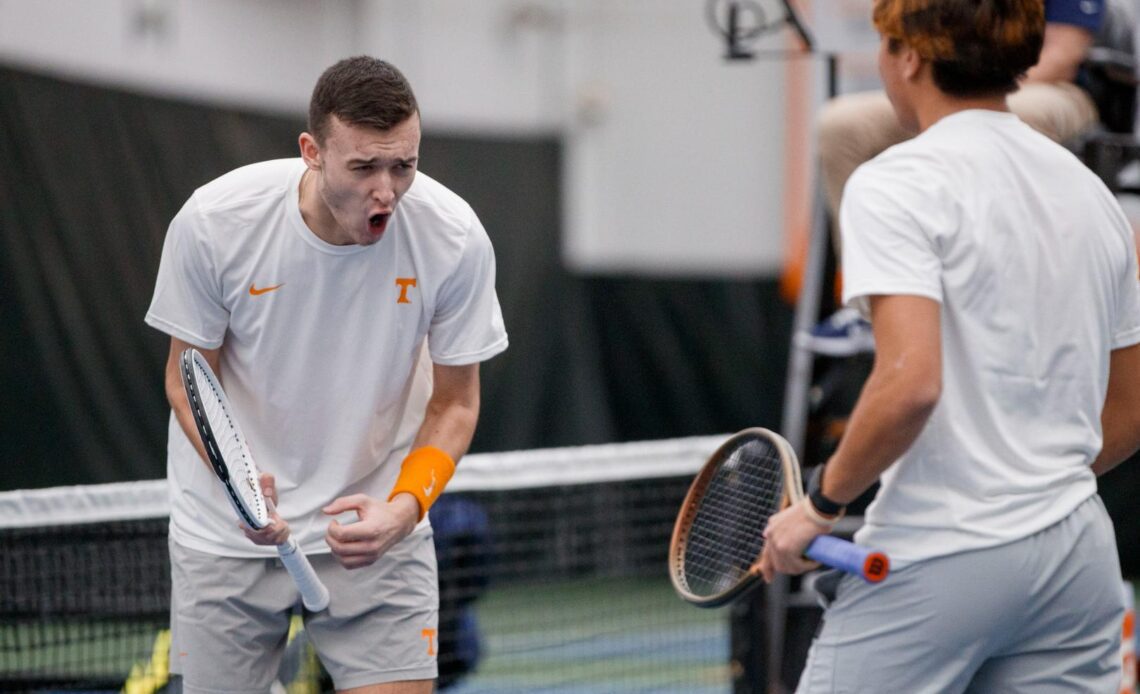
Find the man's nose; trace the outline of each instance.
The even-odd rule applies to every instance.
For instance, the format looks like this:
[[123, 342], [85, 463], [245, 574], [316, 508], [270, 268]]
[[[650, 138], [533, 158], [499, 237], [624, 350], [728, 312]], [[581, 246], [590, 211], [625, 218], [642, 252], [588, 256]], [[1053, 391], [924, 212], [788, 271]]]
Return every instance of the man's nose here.
[[372, 191], [372, 199], [379, 204], [383, 206], [389, 206], [394, 202], [396, 195], [393, 183], [392, 178], [385, 174], [378, 176]]

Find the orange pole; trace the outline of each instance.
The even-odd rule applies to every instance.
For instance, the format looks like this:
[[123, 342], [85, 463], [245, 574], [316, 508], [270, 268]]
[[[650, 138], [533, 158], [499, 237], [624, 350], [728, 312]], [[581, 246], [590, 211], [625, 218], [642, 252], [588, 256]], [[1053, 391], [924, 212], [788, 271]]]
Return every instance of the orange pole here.
[[[812, 122], [812, 69], [814, 62], [810, 59], [794, 57], [785, 61], [785, 127], [783, 219], [785, 246], [783, 270], [780, 279], [780, 295], [790, 303], [794, 303], [801, 289], [810, 231], [812, 157], [808, 156], [811, 150]], [[811, 0], [800, 0], [797, 5], [810, 27]], [[789, 49], [800, 46], [797, 38], [788, 38]]]

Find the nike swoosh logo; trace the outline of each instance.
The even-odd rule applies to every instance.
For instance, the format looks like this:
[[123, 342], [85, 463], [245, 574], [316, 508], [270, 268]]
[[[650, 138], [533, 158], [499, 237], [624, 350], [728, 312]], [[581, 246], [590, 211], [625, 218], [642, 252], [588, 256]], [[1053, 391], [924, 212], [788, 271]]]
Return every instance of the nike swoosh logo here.
[[257, 296], [271, 292], [276, 290], [283, 286], [284, 283], [276, 285], [262, 288], [258, 288], [252, 283], [249, 288], [249, 294], [252, 296]]
[[432, 474], [431, 484], [427, 486], [423, 487], [424, 494], [427, 498], [431, 496], [436, 484], [436, 475], [433, 469]]

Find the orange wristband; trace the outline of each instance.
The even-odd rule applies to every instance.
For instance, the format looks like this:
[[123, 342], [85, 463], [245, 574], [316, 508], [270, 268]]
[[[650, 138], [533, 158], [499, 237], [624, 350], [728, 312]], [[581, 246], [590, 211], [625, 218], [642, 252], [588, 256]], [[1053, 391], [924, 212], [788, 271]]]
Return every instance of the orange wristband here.
[[444, 487], [454, 474], [456, 465], [449, 455], [441, 449], [429, 445], [413, 451], [404, 459], [399, 476], [388, 498], [389, 502], [399, 493], [408, 493], [415, 497], [420, 507], [420, 521], [442, 492]]

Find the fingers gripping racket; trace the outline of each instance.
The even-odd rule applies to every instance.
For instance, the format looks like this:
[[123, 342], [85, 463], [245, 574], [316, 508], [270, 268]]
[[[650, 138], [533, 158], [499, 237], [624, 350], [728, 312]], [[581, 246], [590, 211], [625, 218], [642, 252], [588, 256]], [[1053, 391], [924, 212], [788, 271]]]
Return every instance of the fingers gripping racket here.
[[[752, 428], [739, 432], [724, 443], [705, 464], [692, 484], [676, 520], [669, 553], [670, 575], [675, 588], [682, 598], [699, 606], [712, 607], [722, 605], [737, 597], [761, 578], [758, 564], [765, 542], [763, 534], [769, 518], [781, 509], [784, 495], [794, 504], [804, 498], [799, 464], [789, 443], [777, 434], [762, 428]], [[870, 582], [883, 581], [890, 569], [886, 555], [832, 536], [820, 535], [808, 546], [805, 555], [812, 560], [858, 575]]]
[[[259, 472], [251, 456], [245, 439], [226, 396], [207, 361], [196, 349], [185, 349], [181, 355], [181, 375], [188, 401], [209, 462], [227, 492], [227, 497], [240, 519], [252, 529], [259, 530], [269, 524], [269, 509], [260, 487]], [[321, 611], [329, 605], [329, 593], [292, 536], [276, 547], [282, 561], [301, 593], [304, 606], [311, 611]]]

